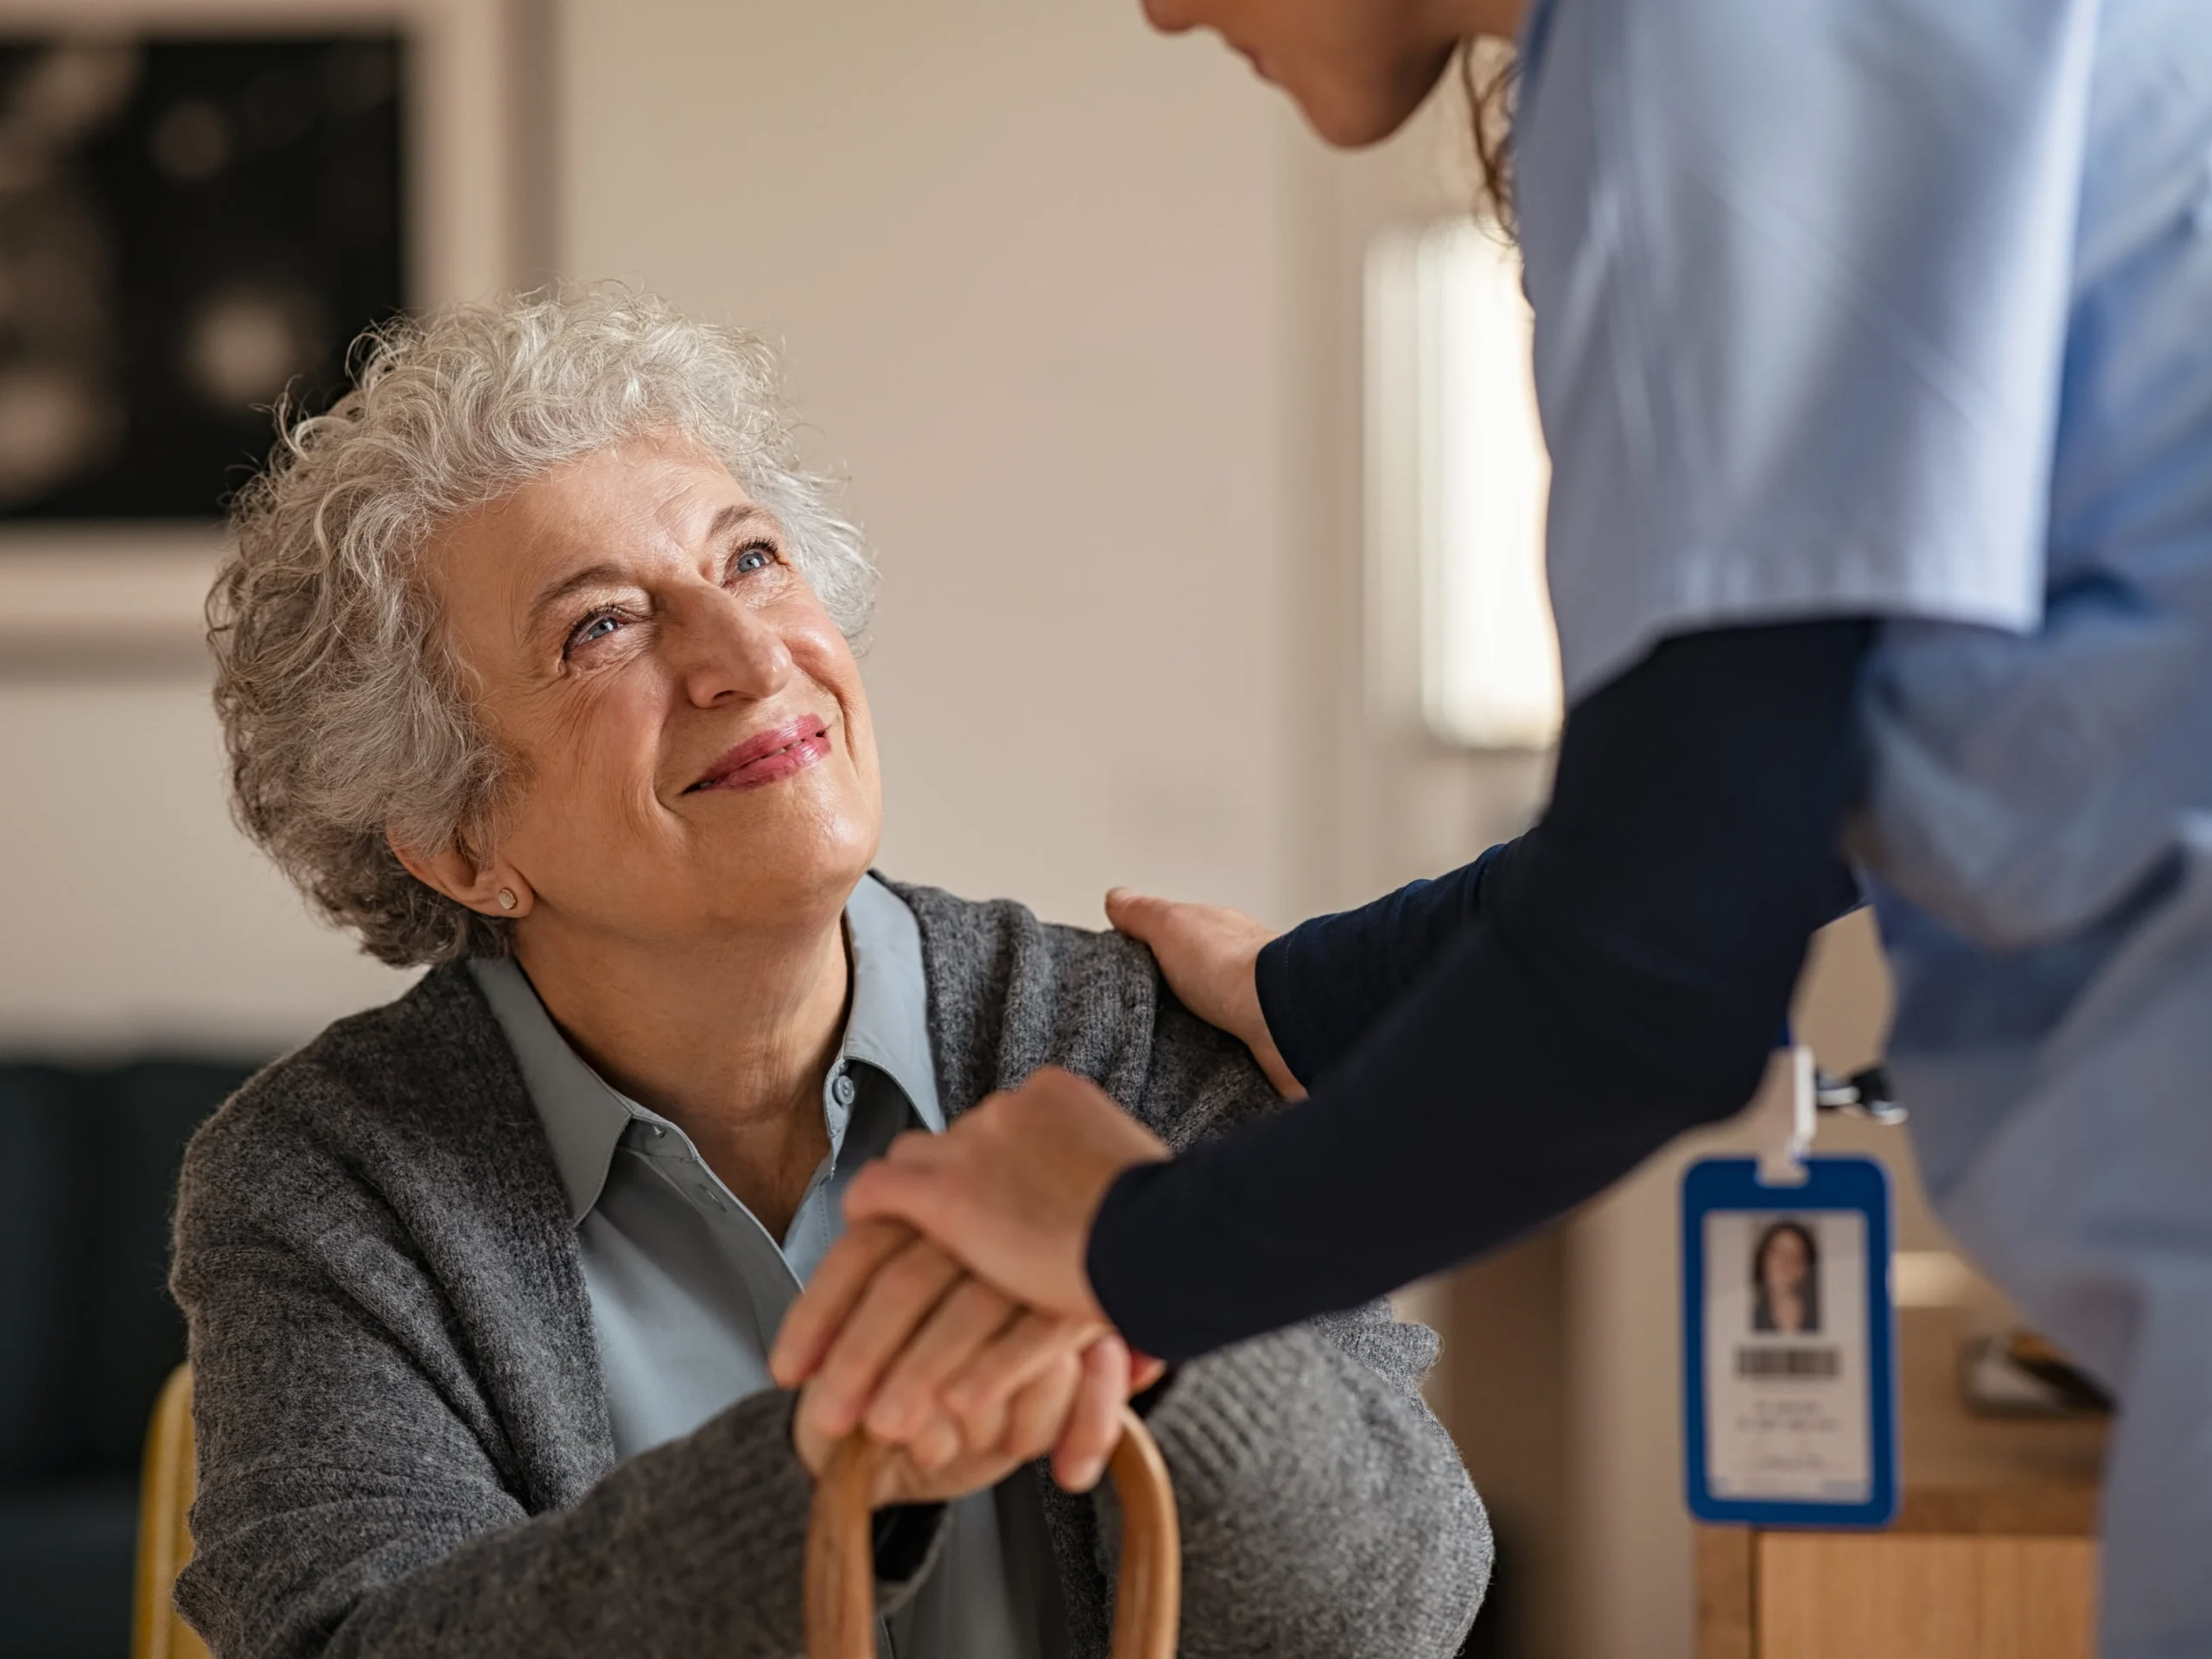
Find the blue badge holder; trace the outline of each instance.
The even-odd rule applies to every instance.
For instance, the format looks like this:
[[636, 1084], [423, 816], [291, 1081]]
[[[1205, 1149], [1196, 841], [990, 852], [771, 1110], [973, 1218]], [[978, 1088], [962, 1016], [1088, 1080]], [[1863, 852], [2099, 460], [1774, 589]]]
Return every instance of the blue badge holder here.
[[[1817, 1155], [1803, 1158], [1804, 1182], [1783, 1186], [1761, 1182], [1755, 1159], [1715, 1158], [1694, 1161], [1684, 1173], [1681, 1190], [1687, 1501], [1692, 1515], [1707, 1522], [1770, 1527], [1880, 1528], [1895, 1518], [1899, 1491], [1897, 1429], [1898, 1383], [1894, 1307], [1891, 1288], [1891, 1197], [1888, 1174], [1878, 1160], [1857, 1155]], [[1718, 1496], [1710, 1489], [1707, 1421], [1707, 1335], [1706, 1218], [1717, 1211], [1797, 1216], [1821, 1211], [1853, 1211], [1864, 1217], [1866, 1374], [1869, 1423], [1866, 1497], [1858, 1503]]]

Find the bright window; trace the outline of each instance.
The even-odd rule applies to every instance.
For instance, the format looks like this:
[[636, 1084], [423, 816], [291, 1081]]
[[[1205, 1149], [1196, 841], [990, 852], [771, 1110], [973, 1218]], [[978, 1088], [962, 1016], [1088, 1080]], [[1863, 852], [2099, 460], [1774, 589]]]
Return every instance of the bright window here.
[[1373, 249], [1369, 272], [1370, 490], [1383, 556], [1417, 562], [1421, 713], [1431, 731], [1448, 741], [1480, 748], [1544, 748], [1557, 739], [1562, 705], [1557, 642], [1544, 581], [1543, 538], [1548, 467], [1535, 411], [1531, 364], [1531, 321], [1515, 251], [1491, 231], [1464, 220], [1385, 238]]

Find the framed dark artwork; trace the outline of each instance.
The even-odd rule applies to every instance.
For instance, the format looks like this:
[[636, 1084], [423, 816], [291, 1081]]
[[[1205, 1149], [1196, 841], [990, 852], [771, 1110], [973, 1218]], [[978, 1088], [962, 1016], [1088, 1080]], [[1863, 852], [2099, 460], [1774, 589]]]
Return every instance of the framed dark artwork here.
[[409, 42], [393, 30], [222, 35], [0, 34], [0, 520], [25, 524], [114, 520], [211, 523], [270, 446], [272, 404], [325, 408], [343, 385], [346, 348], [357, 334], [409, 304]]

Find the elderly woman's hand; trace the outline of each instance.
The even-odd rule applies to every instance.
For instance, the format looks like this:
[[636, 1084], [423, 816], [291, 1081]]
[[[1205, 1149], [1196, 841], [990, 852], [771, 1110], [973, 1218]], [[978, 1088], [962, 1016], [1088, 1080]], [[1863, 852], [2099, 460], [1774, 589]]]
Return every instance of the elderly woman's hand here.
[[[1160, 1139], [1086, 1080], [1048, 1066], [1014, 1090], [987, 1099], [938, 1135], [907, 1134], [855, 1177], [845, 1200], [853, 1227], [826, 1255], [784, 1322], [770, 1358], [772, 1373], [786, 1387], [818, 1380], [817, 1425], [833, 1435], [864, 1420], [880, 1439], [909, 1444], [930, 1417], [966, 1419], [996, 1409], [1065, 1354], [1089, 1352], [1086, 1372], [1122, 1376], [1122, 1393], [1148, 1386], [1161, 1369], [1152, 1360], [1133, 1364], [1096, 1302], [1082, 1269], [1083, 1242], [1104, 1189], [1122, 1168], [1168, 1155]], [[1116, 1395], [1109, 1402], [1103, 1383], [1077, 1404], [1055, 1447], [1055, 1474], [1072, 1491], [1094, 1484], [1112, 1446]]]
[[[858, 1426], [906, 1453], [887, 1464], [877, 1503], [946, 1499], [995, 1484], [1024, 1464], [1052, 1452], [1055, 1476], [1068, 1491], [1086, 1491], [1098, 1480], [1118, 1434], [1118, 1409], [1130, 1393], [1158, 1375], [1157, 1365], [1135, 1366], [1124, 1344], [1098, 1322], [1052, 1318], [1022, 1309], [903, 1224], [879, 1221], [856, 1225], [825, 1260], [815, 1284], [825, 1295], [796, 1308], [772, 1356], [772, 1370], [786, 1386], [804, 1382], [793, 1433], [803, 1461], [817, 1472], [831, 1445]], [[822, 1323], [823, 1309], [837, 1316], [834, 1327]]]

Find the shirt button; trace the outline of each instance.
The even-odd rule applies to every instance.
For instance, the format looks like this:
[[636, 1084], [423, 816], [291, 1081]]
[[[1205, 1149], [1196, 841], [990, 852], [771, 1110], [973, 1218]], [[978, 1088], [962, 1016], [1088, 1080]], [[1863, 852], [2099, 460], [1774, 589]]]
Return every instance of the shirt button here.
[[832, 1085], [833, 1096], [839, 1105], [849, 1108], [853, 1104], [856, 1093], [856, 1087], [850, 1077], [841, 1071], [836, 1077]]

